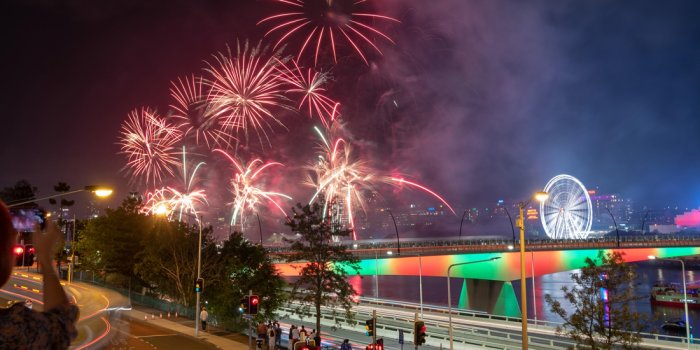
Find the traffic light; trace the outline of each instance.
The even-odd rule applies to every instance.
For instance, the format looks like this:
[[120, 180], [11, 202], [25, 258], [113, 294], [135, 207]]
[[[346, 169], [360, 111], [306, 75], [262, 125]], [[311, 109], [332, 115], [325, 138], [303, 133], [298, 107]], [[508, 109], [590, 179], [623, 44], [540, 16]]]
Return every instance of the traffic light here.
[[244, 314], [248, 314], [249, 308], [249, 301], [248, 296], [244, 296], [240, 301], [239, 303], [239, 307], [238, 309], [239, 313]]
[[383, 343], [383, 338], [381, 338], [376, 340], [376, 350], [384, 350]]
[[12, 251], [16, 259], [15, 262], [15, 266], [25, 266], [25, 249], [23, 245], [15, 245], [15, 246]]
[[426, 327], [424, 322], [422, 321], [415, 321], [414, 324], [414, 344], [417, 346], [424, 344], [425, 344], [426, 340], [425, 341], [426, 333]]
[[250, 295], [248, 300], [249, 302], [249, 306], [248, 310], [249, 314], [254, 315], [258, 313], [259, 301], [259, 296], [257, 295]]
[[194, 289], [196, 293], [201, 293], [203, 290], [203, 284], [204, 282], [202, 278], [199, 278], [195, 280]]
[[374, 334], [375, 325], [375, 321], [373, 317], [372, 319], [370, 319], [366, 320], [366, 335], [372, 337]]

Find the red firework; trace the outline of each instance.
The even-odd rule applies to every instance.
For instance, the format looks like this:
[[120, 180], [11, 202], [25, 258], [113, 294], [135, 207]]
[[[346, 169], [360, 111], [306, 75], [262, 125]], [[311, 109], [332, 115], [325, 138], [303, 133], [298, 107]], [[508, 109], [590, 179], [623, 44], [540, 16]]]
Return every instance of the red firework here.
[[119, 142], [121, 146], [121, 152], [127, 156], [127, 164], [123, 169], [135, 177], [144, 176], [146, 183], [155, 185], [156, 181], [160, 182], [164, 174], [174, 175], [173, 169], [180, 165], [176, 144], [181, 140], [182, 134], [175, 126], [169, 123], [149, 108], [143, 108], [139, 111], [135, 110], [129, 113], [128, 118], [122, 126]]
[[220, 122], [211, 114], [207, 112], [207, 101], [206, 96], [203, 92], [203, 78], [201, 77], [192, 75], [191, 77], [180, 78], [176, 81], [171, 82], [170, 94], [174, 101], [170, 106], [172, 110], [171, 116], [178, 125], [178, 128], [183, 131], [184, 136], [193, 135], [197, 144], [202, 140], [206, 143], [207, 147], [211, 148], [214, 145], [227, 146], [235, 138], [224, 130]]
[[258, 25], [268, 22], [274, 25], [265, 35], [277, 34], [281, 35], [274, 48], [296, 36], [302, 37], [303, 42], [297, 56], [298, 61], [307, 49], [315, 51], [313, 64], [317, 64], [322, 45], [328, 45], [332, 54], [334, 62], [338, 62], [336, 48], [338, 41], [345, 41], [353, 48], [366, 64], [369, 63], [358, 42], [363, 42], [369, 45], [380, 54], [383, 53], [370, 37], [380, 37], [394, 44], [391, 38], [370, 24], [376, 20], [399, 22], [396, 18], [376, 14], [363, 12], [368, 0], [274, 0], [288, 7], [289, 11], [267, 17], [258, 22]]
[[290, 85], [287, 91], [289, 92], [301, 94], [302, 97], [297, 107], [300, 111], [304, 109], [304, 105], [307, 105], [309, 117], [317, 116], [326, 128], [337, 116], [339, 104], [323, 94], [327, 91], [324, 86], [329, 78], [328, 73], [320, 73], [309, 67], [305, 72], [301, 69], [296, 61], [293, 59], [290, 65], [281, 65], [280, 76], [284, 81]]
[[211, 79], [204, 82], [210, 87], [208, 98], [208, 117], [217, 120], [225, 134], [244, 133], [247, 143], [249, 130], [255, 131], [262, 144], [263, 137], [270, 144], [267, 130], [272, 130], [272, 124], [284, 127], [283, 123], [275, 116], [272, 110], [276, 108], [291, 109], [287, 104], [287, 100], [284, 96], [285, 88], [285, 83], [279, 76], [279, 52], [274, 52], [266, 56], [265, 49], [259, 46], [252, 48], [247, 43], [242, 47], [238, 44], [236, 56], [221, 54], [215, 56], [215, 63], [210, 63], [206, 71], [211, 74]]

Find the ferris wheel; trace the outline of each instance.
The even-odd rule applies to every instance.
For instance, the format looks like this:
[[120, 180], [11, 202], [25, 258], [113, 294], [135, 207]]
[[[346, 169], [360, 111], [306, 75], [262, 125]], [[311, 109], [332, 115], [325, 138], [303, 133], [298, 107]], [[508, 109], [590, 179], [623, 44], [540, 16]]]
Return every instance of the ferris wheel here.
[[548, 199], [540, 203], [540, 215], [543, 227], [548, 237], [552, 239], [586, 239], [589, 233], [592, 223], [592, 204], [587, 190], [581, 182], [573, 176], [562, 174], [554, 177], [545, 186], [544, 191], [548, 193]]

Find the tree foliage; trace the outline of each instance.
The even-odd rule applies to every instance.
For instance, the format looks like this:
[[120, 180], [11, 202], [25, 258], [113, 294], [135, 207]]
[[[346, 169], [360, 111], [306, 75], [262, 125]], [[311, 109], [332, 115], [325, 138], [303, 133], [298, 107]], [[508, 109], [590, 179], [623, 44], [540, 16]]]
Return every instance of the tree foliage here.
[[264, 248], [245, 239], [241, 233], [235, 232], [223, 243], [219, 251], [221, 258], [221, 268], [212, 275], [213, 281], [205, 281], [204, 297], [208, 300], [212, 313], [217, 315], [217, 320], [226, 326], [235, 329], [242, 329], [245, 323], [239, 310], [239, 301], [251, 291], [255, 294], [260, 296], [259, 314], [256, 316], [261, 320], [274, 319], [274, 312], [282, 305], [285, 300], [283, 289], [285, 283], [279, 275]]
[[82, 268], [107, 273], [116, 273], [126, 277], [132, 276], [143, 250], [144, 236], [150, 232], [153, 226], [152, 219], [138, 212], [139, 201], [130, 198], [123, 201], [122, 205], [115, 210], [110, 209], [104, 210], [106, 215], [90, 220], [85, 229], [80, 235], [76, 249], [81, 257]]
[[572, 288], [565, 286], [561, 289], [564, 294], [564, 299], [571, 307], [571, 312], [567, 311], [567, 307], [550, 295], [546, 295], [545, 299], [552, 311], [564, 320], [564, 325], [557, 329], [558, 333], [567, 335], [580, 344], [586, 345], [592, 349], [611, 349], [618, 346], [625, 348], [634, 348], [641, 340], [640, 332], [642, 331], [644, 319], [641, 314], [631, 310], [630, 306], [633, 301], [642, 298], [634, 295], [631, 286], [636, 274], [633, 266], [624, 263], [622, 252], [605, 253], [600, 251], [596, 260], [586, 258], [585, 265], [580, 271], [571, 274], [571, 278], [575, 284]]
[[[148, 232], [144, 242], [144, 247], [139, 260], [135, 267], [136, 274], [149, 284], [151, 288], [174, 299], [180, 304], [186, 306], [192, 305], [196, 297], [194, 290], [194, 282], [197, 277], [197, 270], [199, 235], [199, 226], [178, 222], [169, 221], [164, 218], [152, 218], [154, 222], [153, 229]], [[214, 282], [216, 273], [221, 267], [220, 262], [221, 258], [211, 237], [212, 227], [202, 227], [201, 276], [206, 277], [205, 286], [209, 283]]]
[[14, 202], [22, 202], [28, 200], [34, 199], [38, 190], [37, 187], [33, 186], [26, 180], [19, 180], [14, 186], [10, 187], [5, 187], [0, 193], [0, 199], [8, 205]]
[[[347, 279], [348, 275], [352, 273], [359, 274], [359, 260], [347, 250], [346, 246], [333, 243], [333, 236], [346, 237], [352, 234], [350, 230], [334, 230], [327, 219], [323, 217], [323, 203], [316, 203], [304, 206], [297, 204], [297, 208], [293, 208], [293, 217], [285, 224], [291, 228], [292, 234], [297, 234], [299, 238], [295, 240], [290, 240], [292, 253], [287, 258], [288, 262], [300, 262], [300, 276], [292, 285], [292, 294], [290, 299], [299, 304], [293, 306], [296, 314], [307, 316], [312, 315], [311, 308], [316, 319], [316, 328], [320, 334], [321, 306], [330, 306], [334, 315], [338, 306], [345, 310], [345, 317], [350, 323], [355, 319], [351, 311], [353, 298], [357, 293]], [[338, 317], [335, 324], [339, 324]]]

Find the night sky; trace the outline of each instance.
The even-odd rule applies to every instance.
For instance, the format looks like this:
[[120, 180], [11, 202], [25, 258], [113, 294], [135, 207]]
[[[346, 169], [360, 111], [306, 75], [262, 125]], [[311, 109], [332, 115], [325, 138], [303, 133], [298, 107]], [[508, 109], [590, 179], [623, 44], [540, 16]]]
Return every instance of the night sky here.
[[[369, 67], [346, 49], [337, 65], [325, 65], [335, 77], [329, 94], [341, 102], [344, 122], [361, 155], [382, 171], [399, 172], [444, 194], [458, 211], [469, 206], [492, 205], [498, 199], [520, 200], [542, 187], [553, 176], [564, 172], [576, 176], [587, 186], [633, 198], [637, 204], [658, 207], [669, 205], [698, 208], [700, 201], [700, 1], [608, 1], [394, 0], [373, 2], [375, 11], [400, 19], [401, 24], [377, 23], [397, 44], [376, 40], [385, 55], [370, 54]], [[170, 80], [200, 71], [213, 54], [235, 47], [237, 41], [275, 43], [262, 35], [268, 27], [256, 27], [257, 21], [281, 9], [269, 1], [240, 0], [158, 1], [28, 1], [3, 1], [1, 12], [3, 68], [0, 187], [9, 186], [23, 178], [40, 187], [40, 196], [52, 193], [51, 186], [60, 180], [73, 185], [106, 184], [116, 187], [115, 204], [131, 190], [144, 189], [139, 183], [130, 184], [122, 170], [125, 160], [117, 143], [120, 126], [129, 111], [146, 105], [167, 112]], [[299, 115], [280, 115], [290, 130], [276, 129], [272, 149], [249, 149], [251, 153], [287, 164], [275, 182], [304, 203], [312, 190], [297, 184], [306, 177], [303, 168], [314, 157], [316, 137], [311, 131], [314, 121]], [[225, 166], [212, 162], [209, 189], [218, 188], [225, 203]], [[387, 202], [428, 198], [414, 192], [396, 194], [387, 189]]]

